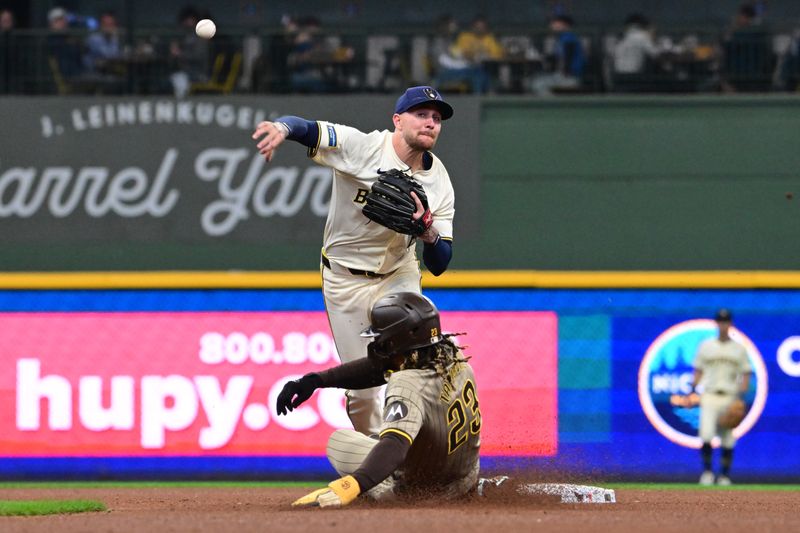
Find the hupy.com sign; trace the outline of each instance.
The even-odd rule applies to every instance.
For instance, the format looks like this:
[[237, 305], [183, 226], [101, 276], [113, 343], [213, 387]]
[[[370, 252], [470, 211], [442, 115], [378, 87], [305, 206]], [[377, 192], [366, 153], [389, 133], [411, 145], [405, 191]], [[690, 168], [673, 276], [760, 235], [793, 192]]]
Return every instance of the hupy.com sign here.
[[[324, 311], [294, 312], [244, 312], [30, 313], [0, 313], [0, 448], [0, 458], [31, 457], [324, 456], [327, 439], [334, 428], [351, 427], [345, 408], [344, 390], [332, 388], [321, 389], [300, 407], [284, 417], [276, 415], [276, 398], [287, 381], [340, 364]], [[482, 454], [551, 456], [557, 452], [557, 319], [553, 312], [454, 312], [443, 315], [454, 330], [471, 332], [468, 353], [487, 354], [502, 340], [515, 348], [510, 361], [484, 356], [473, 359], [483, 415], [494, 422], [482, 431]], [[513, 406], [506, 402], [510, 394], [520, 395]]]

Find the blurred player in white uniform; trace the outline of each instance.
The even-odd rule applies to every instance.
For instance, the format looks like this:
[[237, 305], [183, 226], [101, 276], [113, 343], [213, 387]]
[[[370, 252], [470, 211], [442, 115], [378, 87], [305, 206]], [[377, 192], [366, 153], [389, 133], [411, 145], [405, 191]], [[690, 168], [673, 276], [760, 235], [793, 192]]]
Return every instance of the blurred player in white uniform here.
[[[385, 294], [403, 291], [421, 292], [420, 282], [421, 276], [413, 238], [373, 223], [362, 214], [365, 198], [380, 172], [395, 168], [408, 172], [424, 186], [434, 224], [419, 238], [424, 242], [423, 260], [428, 270], [437, 276], [445, 271], [452, 256], [454, 197], [451, 181], [443, 164], [432, 152], [441, 130], [442, 122], [453, 116], [453, 110], [435, 89], [427, 86], [411, 87], [397, 100], [392, 118], [394, 129], [365, 133], [348, 126], [287, 116], [259, 124], [253, 135], [260, 153], [269, 161], [286, 138], [308, 146], [308, 154], [315, 162], [333, 168], [334, 176], [331, 204], [326, 223], [321, 260], [325, 306], [338, 352], [344, 363], [366, 357], [367, 340], [358, 335], [369, 324], [368, 313], [374, 303]], [[380, 388], [347, 391], [347, 411], [354, 428], [365, 435], [376, 434], [381, 426], [381, 410], [378, 398]], [[423, 205], [419, 202], [415, 220], [423, 215]]]
[[729, 331], [732, 324], [732, 315], [728, 309], [720, 309], [715, 316], [719, 331], [718, 337], [706, 340], [699, 347], [694, 362], [694, 371], [693, 388], [702, 383], [703, 387], [700, 402], [700, 414], [699, 435], [702, 441], [701, 455], [703, 466], [700, 484], [711, 485], [716, 481], [712, 468], [712, 439], [718, 435], [721, 441], [721, 470], [716, 482], [721, 485], [730, 485], [730, 471], [736, 438], [732, 435], [732, 428], [721, 428], [718, 423], [720, 417], [736, 399], [745, 395], [748, 390], [752, 370], [745, 347], [730, 338]]

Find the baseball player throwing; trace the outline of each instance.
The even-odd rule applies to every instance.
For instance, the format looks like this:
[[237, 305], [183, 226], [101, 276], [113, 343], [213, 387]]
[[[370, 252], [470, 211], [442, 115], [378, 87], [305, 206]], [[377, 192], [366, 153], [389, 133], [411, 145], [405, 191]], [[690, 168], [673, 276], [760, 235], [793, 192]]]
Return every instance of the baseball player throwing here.
[[[308, 147], [308, 154], [315, 162], [332, 168], [334, 175], [331, 205], [326, 222], [321, 260], [324, 301], [337, 350], [344, 363], [365, 357], [367, 341], [358, 335], [368, 324], [368, 311], [381, 295], [404, 291], [420, 292], [420, 274], [414, 242], [417, 237], [424, 242], [423, 259], [426, 266], [435, 276], [446, 270], [452, 255], [454, 196], [449, 176], [442, 162], [431, 152], [441, 131], [442, 122], [453, 115], [452, 107], [430, 86], [411, 87], [397, 100], [392, 118], [394, 129], [364, 133], [352, 127], [288, 116], [259, 124], [253, 135], [261, 154], [270, 162], [277, 148], [288, 138]], [[405, 170], [424, 189], [425, 195], [411, 193], [415, 210], [406, 217], [416, 223], [405, 233], [398, 232], [395, 225], [380, 225], [367, 218], [362, 210], [373, 195], [373, 187], [382, 174]], [[381, 425], [380, 407], [377, 389], [347, 390], [347, 411], [354, 428], [366, 435], [375, 434]]]
[[715, 316], [719, 332], [718, 337], [706, 340], [699, 347], [694, 362], [694, 371], [693, 388], [703, 383], [703, 391], [700, 397], [700, 414], [699, 435], [702, 441], [701, 454], [703, 470], [700, 480], [701, 485], [712, 485], [716, 480], [712, 468], [712, 440], [717, 434], [721, 440], [721, 472], [716, 481], [719, 485], [730, 485], [731, 481], [729, 476], [736, 439], [733, 435], [733, 427], [722, 427], [719, 422], [721, 417], [733, 403], [747, 393], [752, 370], [745, 347], [730, 338], [729, 331], [732, 324], [732, 314], [726, 309], [720, 309]]
[[480, 405], [473, 371], [455, 344], [441, 333], [439, 313], [430, 300], [416, 292], [401, 292], [381, 297], [370, 311], [370, 325], [361, 335], [369, 340], [368, 356], [319, 373], [312, 373], [286, 384], [277, 399], [277, 413], [283, 414], [296, 408], [311, 396], [317, 387], [334, 387], [360, 389], [388, 382], [382, 423], [377, 440], [352, 430], [337, 430], [330, 436], [326, 455], [342, 478], [293, 502], [294, 506], [338, 507], [349, 504], [361, 495], [378, 500], [388, 500], [397, 496], [422, 491], [427, 495], [433, 493], [452, 498], [464, 495], [475, 487], [478, 480], [481, 421]]

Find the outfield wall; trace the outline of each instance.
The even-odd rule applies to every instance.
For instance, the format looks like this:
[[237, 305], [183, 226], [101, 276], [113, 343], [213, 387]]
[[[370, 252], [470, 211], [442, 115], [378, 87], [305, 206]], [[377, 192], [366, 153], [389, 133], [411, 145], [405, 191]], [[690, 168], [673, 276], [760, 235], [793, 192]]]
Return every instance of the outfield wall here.
[[[388, 127], [392, 97], [242, 98], [167, 99], [3, 98], [0, 106], [0, 200], [0, 476], [8, 478], [306, 478], [332, 475], [321, 450], [329, 430], [346, 424], [340, 396], [321, 394], [293, 419], [275, 417], [274, 396], [284, 379], [336, 363], [319, 288], [318, 257], [331, 175], [312, 165], [299, 147], [288, 147], [270, 167], [261, 164], [249, 136], [254, 121], [289, 113], [349, 123], [365, 129]], [[733, 309], [756, 372], [734, 468], [736, 479], [798, 481], [797, 379], [800, 375], [800, 256], [797, 214], [799, 99], [793, 97], [522, 99], [452, 97], [456, 112], [436, 150], [450, 169], [457, 195], [456, 240], [450, 272], [423, 280], [450, 330], [467, 330], [486, 421], [483, 465], [490, 472], [525, 466], [545, 474], [647, 479], [694, 480], [698, 470], [697, 411], [670, 404], [671, 395], [686, 392], [692, 354], [702, 338], [713, 334], [706, 319], [721, 305]]]
[[[337, 363], [318, 289], [204, 290], [0, 290], [0, 476], [9, 479], [78, 478], [315, 478], [333, 475], [322, 454], [326, 436], [336, 427], [347, 426], [341, 396], [326, 390], [289, 418], [274, 416], [274, 397], [283, 380]], [[742, 437], [736, 452], [734, 475], [738, 481], [799, 481], [800, 415], [800, 290], [563, 289], [489, 289], [432, 289], [427, 292], [442, 309], [445, 330], [469, 332], [463, 341], [475, 367], [484, 420], [483, 465], [488, 472], [528, 467], [550, 477], [557, 475], [633, 480], [650, 479], [693, 481], [698, 473], [697, 411], [670, 404], [671, 395], [688, 392], [691, 359], [698, 343], [715, 332], [707, 318], [721, 305], [735, 310], [739, 338], [746, 344], [756, 375], [747, 397], [751, 410], [738, 431]]]
[[[793, 270], [800, 261], [799, 238], [800, 98], [791, 96], [643, 98], [629, 97], [542, 99], [451, 96], [456, 114], [445, 123], [436, 151], [449, 170], [456, 193], [454, 269], [631, 270]], [[316, 267], [330, 195], [331, 172], [310, 162], [301, 146], [285, 145], [270, 164], [263, 163], [250, 136], [255, 122], [287, 113], [350, 124], [366, 131], [389, 128], [394, 97], [382, 95], [310, 97], [207, 97], [179, 101], [169, 98], [2, 98], [0, 104], [0, 187], [0, 271], [169, 270], [312, 270]]]

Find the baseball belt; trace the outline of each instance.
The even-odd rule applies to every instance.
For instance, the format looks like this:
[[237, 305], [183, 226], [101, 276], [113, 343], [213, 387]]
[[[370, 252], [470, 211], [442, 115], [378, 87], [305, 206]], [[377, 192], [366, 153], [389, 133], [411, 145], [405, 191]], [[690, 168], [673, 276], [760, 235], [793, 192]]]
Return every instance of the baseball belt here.
[[[381, 278], [385, 276], [385, 274], [380, 274], [376, 273], [353, 268], [345, 267], [352, 275], [363, 276], [373, 278]], [[321, 255], [321, 261], [323, 265], [329, 269], [333, 270], [331, 263], [325, 255]]]

